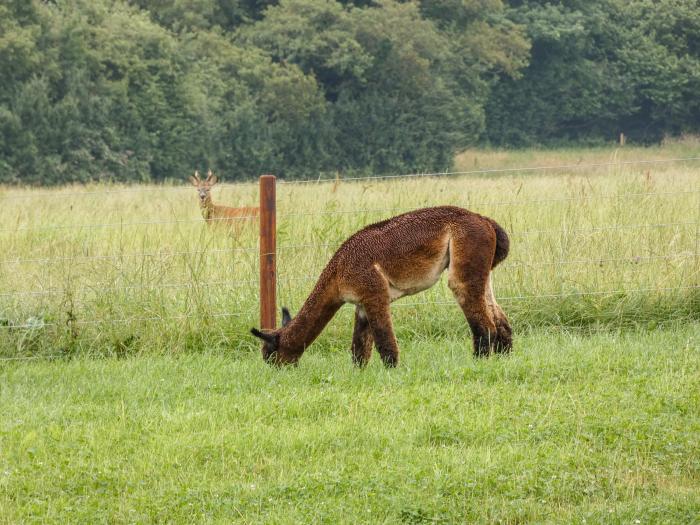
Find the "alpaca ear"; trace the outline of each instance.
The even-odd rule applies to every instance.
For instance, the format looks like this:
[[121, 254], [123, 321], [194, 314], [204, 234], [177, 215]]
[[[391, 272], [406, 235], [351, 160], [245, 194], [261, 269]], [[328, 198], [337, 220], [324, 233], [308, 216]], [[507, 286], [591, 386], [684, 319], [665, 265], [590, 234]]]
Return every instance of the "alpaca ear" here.
[[251, 334], [266, 342], [270, 343], [274, 343], [275, 342], [275, 338], [274, 334], [264, 333], [260, 331], [255, 328], [251, 328]]
[[292, 318], [289, 311], [286, 307], [282, 307], [282, 326], [284, 327], [288, 325], [291, 322]]

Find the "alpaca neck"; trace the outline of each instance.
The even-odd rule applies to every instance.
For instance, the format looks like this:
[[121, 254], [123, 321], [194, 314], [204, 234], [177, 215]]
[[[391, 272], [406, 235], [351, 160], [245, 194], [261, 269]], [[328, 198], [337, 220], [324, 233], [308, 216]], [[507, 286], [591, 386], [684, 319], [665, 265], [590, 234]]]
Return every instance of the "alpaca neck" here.
[[341, 306], [343, 302], [328, 284], [321, 283], [326, 280], [323, 274], [314, 289], [298, 313], [288, 325], [282, 329], [280, 333], [282, 346], [288, 348], [293, 352], [301, 353], [316, 339]]

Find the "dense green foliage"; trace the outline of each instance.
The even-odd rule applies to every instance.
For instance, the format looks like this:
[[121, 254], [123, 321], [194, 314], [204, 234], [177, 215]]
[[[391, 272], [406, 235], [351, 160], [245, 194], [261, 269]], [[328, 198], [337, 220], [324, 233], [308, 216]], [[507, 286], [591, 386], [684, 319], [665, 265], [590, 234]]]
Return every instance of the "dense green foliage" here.
[[8, 0], [0, 4], [0, 182], [49, 183], [95, 180], [160, 180], [183, 177], [196, 167], [217, 169], [230, 180], [270, 172], [289, 177], [339, 171], [392, 172], [449, 169], [456, 152], [480, 141], [503, 144], [613, 138], [620, 131], [644, 140], [698, 129], [700, 110], [700, 13], [696, 0], [602, 0], [573, 2], [477, 0], [368, 1], [302, 0], [261, 1], [243, 0], [77, 0], [72, 2]]
[[700, 103], [696, 94], [700, 91], [700, 4], [695, 0], [577, 0], [573, 1], [522, 0], [511, 2], [510, 19], [525, 27], [532, 46], [530, 62], [519, 79], [504, 78], [495, 87], [487, 107], [488, 124], [486, 136], [495, 144], [526, 145], [541, 142], [581, 140], [612, 140], [621, 132], [638, 141], [657, 141], [665, 135], [697, 132], [700, 127]]

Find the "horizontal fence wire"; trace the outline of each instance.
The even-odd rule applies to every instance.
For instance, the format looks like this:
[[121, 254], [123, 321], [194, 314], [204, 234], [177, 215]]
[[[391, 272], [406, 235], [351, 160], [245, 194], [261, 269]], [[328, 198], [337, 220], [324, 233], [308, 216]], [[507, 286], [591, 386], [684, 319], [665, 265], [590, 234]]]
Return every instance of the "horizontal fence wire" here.
[[[199, 319], [210, 317], [216, 318], [221, 317], [234, 317], [247, 315], [242, 312], [227, 312], [225, 313], [201, 314], [187, 314], [171, 316], [154, 316], [113, 319], [78, 320], [73, 321], [67, 320], [62, 323], [52, 322], [48, 323], [42, 322], [18, 324], [6, 324], [0, 325], [0, 329], [28, 329], [39, 330], [49, 327], [64, 327], [68, 328], [73, 325], [90, 325], [121, 324], [136, 322], [149, 322], [175, 320], [182, 320], [195, 317]], [[563, 299], [576, 297], [614, 295], [629, 295], [641, 293], [695, 290], [700, 289], [700, 285], [695, 286], [669, 287], [654, 287], [597, 291], [587, 291], [552, 294], [541, 294], [510, 296], [498, 298], [498, 302], [559, 298]], [[392, 307], [455, 305], [456, 301], [422, 301], [418, 302], [398, 302], [392, 303]]]
[[[278, 180], [277, 184], [287, 185], [363, 181], [368, 180], [388, 180], [405, 178], [458, 176], [541, 171], [564, 170], [578, 170], [582, 169], [620, 166], [651, 165], [700, 161], [700, 157], [679, 157], [667, 159], [645, 159], [625, 161], [615, 161], [592, 163], [582, 163], [544, 166], [532, 166], [505, 168], [488, 168], [472, 170], [398, 174], [359, 177], [319, 178], [300, 180]], [[93, 190], [74, 192], [63, 192], [57, 191], [7, 195], [0, 194], [0, 200], [6, 201], [18, 199], [27, 199], [39, 197], [64, 198], [69, 197], [83, 197], [99, 195], [108, 195], [144, 192], [170, 192], [193, 191], [192, 186], [188, 185], [173, 186], [160, 185], [146, 188], [132, 187], [116, 189]], [[257, 184], [257, 180], [228, 183], [218, 183], [217, 188], [238, 188]]]
[[[39, 290], [24, 290], [0, 293], [0, 297], [27, 296], [64, 295], [70, 295], [85, 292], [97, 292], [102, 293], [116, 291], [150, 290], [173, 289], [219, 286], [241, 285], [240, 287], [247, 285], [256, 285], [260, 282], [257, 280], [225, 280], [221, 281], [192, 281], [176, 283], [168, 283], [116, 286], [108, 286], [107, 283], [95, 283], [90, 286], [75, 288], [70, 288]], [[289, 282], [307, 280], [307, 276], [299, 277], [286, 277], [277, 280], [281, 282]]]
[[617, 230], [630, 230], [650, 228], [651, 229], [659, 229], [676, 227], [695, 226], [700, 225], [700, 222], [690, 221], [685, 221], [681, 222], [657, 223], [622, 224], [611, 226], [601, 226], [589, 228], [578, 228], [566, 229], [566, 228], [552, 229], [515, 231], [508, 235], [513, 237], [560, 233], [561, 234], [581, 234]]
[[635, 256], [619, 258], [598, 258], [582, 259], [562, 260], [547, 262], [529, 263], [521, 261], [515, 261], [508, 264], [508, 267], [523, 267], [532, 268], [552, 266], [579, 265], [608, 263], [629, 262], [635, 264], [645, 262], [653, 262], [663, 260], [681, 260], [693, 258], [700, 258], [700, 252], [680, 252], [673, 255], [641, 256]]
[[0, 357], [0, 362], [25, 361], [52, 360], [59, 359], [63, 359], [67, 357], [67, 354], [52, 354], [50, 355], [24, 356], [10, 357]]
[[[508, 296], [497, 298], [497, 302], [529, 300], [535, 299], [568, 298], [590, 296], [613, 295], [625, 295], [652, 292], [658, 292], [679, 291], [700, 289], [700, 285], [694, 286], [672, 287], [654, 287], [631, 289], [622, 289], [598, 291], [589, 291], [543, 294]], [[441, 305], [456, 304], [456, 301], [426, 301], [424, 302], [400, 303], [392, 304], [392, 307], [400, 307], [426, 305]]]
[[208, 222], [223, 223], [234, 221], [257, 219], [258, 215], [249, 215], [248, 216], [217, 218], [205, 220], [203, 219], [184, 219], [164, 220], [144, 221], [124, 222], [102, 223], [94, 224], [90, 223], [67, 225], [35, 226], [29, 226], [13, 228], [4, 228], [0, 229], [0, 233], [8, 233], [31, 231], [71, 230], [85, 230], [107, 228], [116, 228], [138, 226], [161, 225], [184, 224], [191, 224]]
[[[634, 256], [618, 258], [595, 258], [583, 259], [561, 260], [546, 262], [536, 262], [532, 263], [523, 261], [512, 261], [506, 260], [500, 265], [504, 268], [514, 268], [523, 267], [529, 269], [533, 269], [556, 266], [579, 265], [598, 265], [604, 263], [620, 263], [625, 262], [633, 264], [640, 264], [651, 263], [664, 260], [684, 260], [697, 258], [700, 259], [700, 252], [679, 252], [678, 254], [670, 255], [646, 256]], [[296, 277], [295, 280], [308, 280], [317, 279], [320, 273], [321, 269], [320, 267], [317, 274], [308, 274]], [[286, 278], [280, 278], [277, 282], [284, 282]]]
[[[60, 230], [85, 230], [105, 228], [114, 228], [138, 226], [161, 225], [205, 223], [204, 219], [180, 219], [172, 220], [145, 221], [63, 225], [39, 226], [27, 226], [15, 228], [0, 228], [0, 233], [7, 233]], [[540, 204], [548, 202], [579, 201], [607, 199], [616, 199], [623, 200], [635, 197], [648, 196], [694, 194], [700, 194], [700, 190], [695, 190], [671, 192], [633, 193], [614, 195], [592, 196], [586, 196], [555, 199], [539, 199], [525, 200], [476, 205], [467, 203], [457, 203], [473, 206], [520, 206], [530, 204]], [[405, 208], [387, 208], [340, 210], [312, 212], [300, 212], [278, 213], [276, 217], [307, 216], [321, 216], [344, 215], [368, 213], [391, 213], [411, 211], [416, 209], [415, 207]], [[250, 216], [232, 218], [236, 220], [247, 220], [259, 217], [252, 215]], [[229, 221], [229, 218], [211, 219], [217, 221]]]
[[200, 320], [210, 318], [238, 317], [245, 315], [243, 312], [223, 312], [219, 313], [197, 314], [187, 314], [168, 316], [145, 316], [141, 317], [137, 316], [128, 318], [110, 319], [75, 320], [73, 321], [67, 320], [62, 323], [48, 322], [27, 323], [14, 325], [10, 324], [6, 324], [0, 325], [0, 329], [30, 329], [39, 330], [48, 327], [69, 327], [73, 325], [83, 326], [88, 325], [125, 324], [135, 322], [149, 322], [160, 321], [183, 320], [193, 318]]
[[[563, 228], [536, 230], [528, 230], [508, 232], [508, 236], [512, 238], [523, 237], [546, 234], [583, 234], [614, 230], [630, 230], [650, 228], [651, 229], [660, 229], [678, 227], [686, 227], [691, 226], [700, 227], [700, 222], [686, 221], [681, 222], [657, 223], [624, 224], [613, 226], [604, 226], [589, 228], [577, 228], [569, 229]], [[310, 246], [316, 248], [339, 247], [341, 243], [319, 243]], [[285, 250], [278, 250], [278, 253]]]
[[[558, 335], [591, 334], [605, 334], [616, 337], [620, 335], [620, 331], [629, 326], [635, 326], [639, 327], [641, 323], [645, 323], [645, 320], [633, 320], [623, 323], [615, 325], [601, 325], [595, 324], [555, 326], [549, 325], [532, 325], [522, 329], [522, 333], [526, 333], [534, 329], [538, 329], [545, 326], [551, 331]], [[62, 360], [89, 359], [90, 355], [76, 355], [69, 352], [59, 354], [33, 355], [6, 357], [0, 357], [0, 363]], [[664, 321], [654, 321], [652, 329], [656, 330], [678, 325], [678, 323], [684, 321], [680, 319], [672, 319]], [[346, 314], [352, 315], [354, 313], [350, 310], [345, 310]], [[342, 309], [339, 315], [342, 315]]]
[[[91, 261], [106, 260], [116, 260], [124, 258], [161, 258], [181, 256], [223, 254], [227, 253], [246, 252], [258, 253], [259, 247], [247, 246], [233, 248], [171, 251], [141, 252], [133, 252], [109, 254], [85, 255], [51, 257], [37, 258], [15, 258], [0, 260], [0, 265], [4, 265], [28, 263], [38, 263], [47, 264], [57, 262]], [[292, 244], [279, 246], [278, 250], [325, 247], [335, 245], [331, 243], [317, 244], [310, 244]]]
[[597, 163], [582, 163], [558, 165], [505, 168], [490, 168], [470, 170], [404, 174], [398, 175], [385, 175], [358, 177], [322, 178], [302, 180], [279, 181], [280, 184], [292, 185], [297, 184], [304, 184], [374, 180], [388, 180], [404, 178], [437, 177], [509, 173], [529, 172], [534, 171], [569, 170], [620, 166], [643, 165], [698, 161], [700, 157], [680, 157], [680, 158], [601, 162]]
[[[687, 190], [664, 192], [637, 192], [617, 194], [579, 196], [547, 199], [524, 199], [512, 201], [472, 203], [468, 201], [455, 202], [451, 204], [473, 207], [519, 207], [529, 205], [536, 205], [548, 203], [563, 202], [580, 202], [594, 200], [607, 200], [611, 199], [626, 200], [632, 199], [638, 197], [643, 197], [677, 195], [700, 194], [700, 189]], [[305, 216], [338, 215], [344, 215], [364, 213], [380, 213], [389, 212], [394, 213], [411, 211], [416, 209], [416, 207], [396, 207], [392, 208], [357, 209], [345, 210], [334, 210], [314, 212], [298, 212], [278, 213], [278, 217]]]
[[[93, 190], [69, 192], [61, 192], [59, 187], [59, 191], [47, 192], [41, 192], [12, 195], [0, 195], [0, 200], [14, 200], [27, 199], [39, 197], [59, 197], [63, 198], [68, 197], [87, 197], [94, 196], [138, 193], [165, 192], [183, 192], [188, 191], [194, 194], [195, 190], [193, 186], [187, 184], [177, 185], [156, 184], [148, 187], [139, 187], [135, 185], [131, 187], [116, 189]], [[216, 184], [216, 188], [238, 188], [246, 186], [258, 186], [258, 179], [255, 180], [224, 183], [220, 182]]]
[[[172, 251], [140, 252], [133, 252], [109, 254], [44, 257], [14, 258], [0, 260], [0, 265], [6, 265], [30, 263], [37, 263], [48, 264], [58, 262], [95, 261], [104, 260], [118, 260], [124, 258], [163, 258], [180, 256], [199, 255], [211, 255], [244, 252], [259, 253], [259, 247], [241, 247], [239, 248], [211, 249], [197, 250]], [[281, 251], [314, 248], [338, 247], [341, 243], [319, 243], [291, 244], [278, 246], [277, 254]]]
[[104, 260], [115, 260], [129, 258], [159, 258], [183, 256], [198, 255], [209, 255], [223, 253], [248, 252], [258, 252], [258, 247], [244, 247], [238, 248], [173, 251], [119, 253], [113, 254], [83, 255], [36, 258], [16, 258], [0, 260], [0, 265], [5, 265], [31, 263], [35, 263], [48, 264], [58, 262], [93, 261]]
[[190, 288], [237, 285], [250, 285], [257, 284], [258, 280], [231, 280], [229, 281], [210, 281], [200, 282], [196, 281], [176, 283], [163, 283], [148, 285], [106, 286], [105, 283], [95, 283], [90, 286], [72, 289], [71, 288], [59, 289], [35, 290], [24, 290], [12, 292], [6, 292], [0, 293], [0, 297], [27, 296], [66, 295], [78, 294], [85, 292], [97, 292], [102, 293], [118, 291], [153, 290]]
[[5, 265], [29, 263], [38, 263], [47, 264], [61, 262], [72, 262], [81, 261], [85, 262], [107, 260], [116, 260], [130, 258], [163, 258], [183, 256], [206, 255], [212, 255], [228, 253], [245, 252], [258, 252], [258, 247], [246, 247], [242, 248], [212, 249], [197, 250], [146, 252], [133, 252], [109, 254], [67, 256], [36, 258], [15, 258], [0, 260], [0, 265]]
[[[31, 263], [48, 264], [62, 262], [83, 262], [124, 259], [129, 258], [165, 258], [181, 256], [207, 255], [215, 255], [242, 252], [255, 253], [259, 252], [259, 247], [241, 247], [237, 248], [173, 251], [139, 252], [108, 254], [86, 255], [67, 256], [36, 258], [15, 258], [0, 260], [0, 265], [7, 265]], [[517, 231], [508, 233], [511, 237], [520, 235], [524, 236], [547, 233], [591, 233], [613, 229], [620, 229], [661, 228], [679, 226], [700, 226], [699, 222], [677, 222], [675, 223], [650, 223], [581, 229], [558, 229]], [[343, 242], [335, 242], [331, 243], [312, 243], [279, 245], [276, 254], [288, 251], [303, 249], [332, 248], [338, 248]], [[582, 262], [593, 262], [598, 260], [589, 259]], [[634, 257], [644, 259], [649, 256], [636, 256]], [[562, 265], [568, 261], [560, 261]], [[680, 255], [686, 255], [685, 251]]]
[[[102, 293], [111, 292], [145, 290], [151, 291], [164, 289], [201, 288], [216, 286], [237, 287], [249, 286], [258, 284], [259, 280], [222, 280], [218, 281], [194, 281], [171, 283], [143, 284], [135, 285], [112, 286], [104, 282], [93, 283], [92, 285], [76, 288], [65, 288], [34, 290], [22, 290], [0, 293], [0, 297], [66, 295], [80, 294], [86, 292], [97, 292]], [[529, 269], [556, 266], [613, 263], [628, 262], [634, 264], [641, 264], [665, 260], [684, 260], [694, 258], [700, 258], [700, 252], [681, 252], [673, 255], [645, 256], [633, 256], [621, 258], [599, 258], [564, 260], [530, 263], [522, 261], [508, 261], [503, 264], [510, 268], [525, 267]], [[319, 273], [290, 277], [281, 277], [277, 279], [277, 283], [282, 283], [315, 280], [319, 278], [320, 268]]]

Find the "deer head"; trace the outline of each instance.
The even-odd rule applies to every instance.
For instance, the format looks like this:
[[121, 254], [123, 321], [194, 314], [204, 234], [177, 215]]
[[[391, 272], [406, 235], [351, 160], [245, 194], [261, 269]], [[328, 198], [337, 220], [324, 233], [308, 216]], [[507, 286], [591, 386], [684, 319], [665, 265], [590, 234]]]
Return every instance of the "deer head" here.
[[203, 182], [200, 177], [198, 171], [195, 171], [194, 176], [190, 176], [191, 183], [197, 188], [200, 201], [200, 205], [204, 205], [210, 196], [210, 190], [217, 182], [217, 177], [213, 174], [211, 170], [208, 170], [207, 177]]
[[286, 307], [282, 307], [282, 328], [268, 332], [262, 332], [252, 327], [251, 333], [263, 341], [262, 354], [265, 361], [271, 364], [279, 365], [296, 363], [300, 355], [298, 352], [290, 352], [280, 344], [281, 335], [292, 319], [289, 311]]

